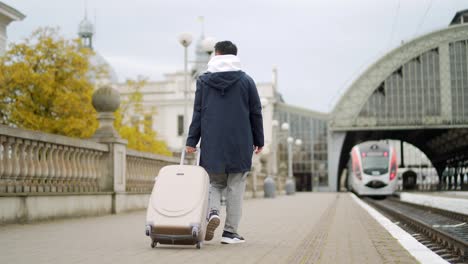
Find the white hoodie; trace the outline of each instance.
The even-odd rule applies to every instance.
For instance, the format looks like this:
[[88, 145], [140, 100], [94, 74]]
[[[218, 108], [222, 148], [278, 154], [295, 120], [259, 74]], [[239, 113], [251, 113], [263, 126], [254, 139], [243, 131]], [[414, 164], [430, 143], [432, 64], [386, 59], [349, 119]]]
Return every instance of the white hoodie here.
[[215, 73], [216, 72], [236, 71], [240, 71], [241, 69], [241, 65], [240, 61], [238, 57], [234, 55], [217, 55], [213, 57], [212, 57], [210, 61], [208, 63], [208, 67], [207, 72]]

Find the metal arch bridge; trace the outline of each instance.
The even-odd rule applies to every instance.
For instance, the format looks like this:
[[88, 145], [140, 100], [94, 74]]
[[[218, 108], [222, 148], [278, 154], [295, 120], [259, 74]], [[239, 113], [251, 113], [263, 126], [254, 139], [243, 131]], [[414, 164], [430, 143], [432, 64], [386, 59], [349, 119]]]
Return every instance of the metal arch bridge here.
[[370, 140], [395, 139], [411, 143], [425, 153], [436, 169], [443, 189], [468, 189], [468, 24], [460, 24], [426, 34], [402, 45], [384, 56], [372, 65], [354, 82], [340, 99], [332, 113], [329, 124], [328, 158], [329, 168], [329, 185], [332, 190], [339, 190], [340, 176], [346, 165], [351, 148], [358, 143]]

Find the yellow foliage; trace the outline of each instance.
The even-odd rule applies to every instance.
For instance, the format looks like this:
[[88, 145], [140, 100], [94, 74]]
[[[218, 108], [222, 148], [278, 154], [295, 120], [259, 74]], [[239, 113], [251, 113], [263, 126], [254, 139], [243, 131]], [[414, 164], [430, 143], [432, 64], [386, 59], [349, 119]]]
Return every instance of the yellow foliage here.
[[[0, 124], [74, 137], [88, 138], [93, 135], [97, 127], [96, 112], [92, 106], [91, 102], [94, 86], [91, 79], [103, 78], [108, 74], [105, 68], [100, 65], [94, 66], [90, 64], [90, 58], [93, 54], [92, 50], [81, 46], [79, 40], [67, 40], [60, 36], [58, 29], [48, 28], [40, 28], [22, 43], [13, 44], [0, 61]], [[127, 99], [123, 101], [116, 114], [115, 126], [122, 138], [128, 140], [128, 147], [136, 150], [171, 156], [172, 155], [164, 142], [156, 139], [156, 133], [152, 128], [151, 120], [139, 120], [135, 123], [128, 122], [130, 109], [136, 115], [143, 117], [156, 114], [154, 110], [146, 111], [142, 105], [142, 94], [140, 90], [146, 83], [146, 79], [140, 78], [136, 80], [127, 80], [127, 86], [133, 91]]]
[[[140, 77], [136, 80], [126, 80], [126, 86], [132, 91], [127, 98], [122, 99], [120, 108], [116, 112], [114, 125], [120, 136], [128, 141], [128, 147], [135, 150], [170, 156], [173, 154], [167, 149], [165, 142], [156, 139], [157, 134], [152, 128], [152, 118], [155, 114], [155, 109], [153, 108], [149, 110], [144, 109], [142, 102], [143, 96], [140, 90], [147, 83], [146, 79]], [[133, 116], [144, 117], [132, 121], [130, 115], [131, 111]], [[150, 119], [143, 118], [145, 117], [150, 117]]]
[[91, 104], [91, 99], [94, 88], [88, 77], [89, 72], [93, 70], [89, 63], [89, 58], [92, 54], [91, 50], [81, 47], [78, 40], [67, 40], [59, 35], [58, 29], [48, 28], [40, 28], [22, 43], [13, 44], [0, 61], [0, 124], [74, 137], [85, 138], [90, 137], [97, 127], [96, 113]]

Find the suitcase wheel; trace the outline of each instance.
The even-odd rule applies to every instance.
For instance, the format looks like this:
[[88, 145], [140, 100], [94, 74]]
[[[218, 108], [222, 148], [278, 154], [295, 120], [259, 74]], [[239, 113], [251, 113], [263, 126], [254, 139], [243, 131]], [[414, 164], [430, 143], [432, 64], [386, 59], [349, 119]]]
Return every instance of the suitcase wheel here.
[[196, 247], [197, 249], [201, 249], [201, 242], [197, 242]]
[[157, 244], [157, 241], [152, 241], [151, 244], [151, 248], [155, 248]]
[[197, 227], [193, 227], [192, 230], [192, 236], [193, 238], [197, 238], [199, 234], [199, 231]]

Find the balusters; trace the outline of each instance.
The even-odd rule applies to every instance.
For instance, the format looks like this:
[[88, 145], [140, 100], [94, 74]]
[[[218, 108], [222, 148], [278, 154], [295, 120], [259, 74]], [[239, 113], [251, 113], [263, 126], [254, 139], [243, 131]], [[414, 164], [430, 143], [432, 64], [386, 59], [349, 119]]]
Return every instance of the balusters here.
[[57, 192], [57, 187], [56, 185], [57, 179], [59, 172], [59, 168], [57, 163], [59, 149], [56, 145], [52, 145], [49, 157], [50, 157], [48, 165], [49, 165], [49, 169], [51, 170], [48, 177], [47, 182], [48, 191], [53, 192]]
[[81, 163], [83, 153], [83, 149], [79, 149], [77, 150], [76, 159], [76, 164], [77, 172], [75, 180], [75, 192], [79, 192], [82, 191], [81, 179], [84, 175], [83, 170], [84, 170], [82, 162]]
[[15, 190], [16, 184], [16, 180], [20, 172], [18, 154], [19, 142], [21, 142], [21, 139], [16, 140], [15, 138], [8, 138], [11, 143], [11, 154], [10, 158], [11, 162], [10, 161], [11, 166], [10, 175], [7, 185], [7, 191], [11, 193], [16, 191]]
[[8, 145], [7, 138], [4, 136], [0, 136], [0, 158], [1, 156], [0, 165], [0, 193], [4, 193], [6, 192], [7, 184], [6, 186], [7, 181], [6, 178], [8, 174], [8, 165], [9, 161], [8, 156], [9, 147]]
[[107, 167], [105, 162], [103, 162], [103, 158], [104, 156], [102, 152], [98, 152], [97, 155], [96, 161], [97, 167], [95, 183], [95, 191], [100, 191], [99, 184], [101, 176], [102, 177], [104, 177], [104, 175], [107, 175], [107, 170], [106, 172]]
[[86, 179], [88, 175], [88, 166], [86, 163], [87, 156], [88, 154], [88, 150], [84, 149], [80, 149], [80, 157], [79, 161], [81, 169], [80, 174], [79, 180], [80, 192], [85, 192], [86, 190]]
[[41, 150], [40, 155], [41, 161], [40, 159], [41, 167], [41, 176], [37, 181], [37, 191], [40, 192], [45, 192], [46, 190], [46, 182], [51, 170], [49, 170], [49, 166], [50, 144], [48, 143], [40, 143]]
[[154, 184], [154, 179], [158, 174], [159, 170], [164, 166], [169, 164], [164, 161], [132, 156], [127, 156], [126, 161], [126, 190], [130, 192], [151, 192]]
[[64, 151], [65, 149], [64, 162], [64, 166], [65, 170], [64, 177], [64, 187], [66, 192], [70, 192], [71, 188], [72, 175], [71, 160], [70, 160], [73, 149], [72, 147], [65, 146]]
[[55, 144], [56, 149], [54, 153], [53, 159], [54, 173], [54, 177], [51, 181], [51, 190], [54, 190], [54, 192], [62, 192], [61, 186], [60, 185], [62, 170], [61, 165], [60, 158], [63, 148], [62, 146], [56, 145]]
[[25, 184], [25, 176], [26, 178], [28, 172], [27, 163], [27, 148], [28, 150], [27, 140], [18, 140], [19, 146], [17, 155], [18, 159], [18, 173], [15, 182], [15, 192], [19, 193], [23, 192], [23, 188]]
[[91, 166], [90, 185], [90, 191], [92, 192], [96, 191], [97, 181], [97, 169], [98, 163], [97, 165], [98, 152], [96, 151], [92, 151], [90, 160]]
[[[75, 192], [95, 192], [100, 191], [101, 177], [108, 177], [108, 160], [110, 153], [92, 148], [83, 147], [75, 143], [65, 144], [63, 140], [46, 140], [48, 136], [35, 138], [27, 137], [21, 138], [14, 135], [0, 135], [0, 193], [11, 193], [60, 192], [64, 193]], [[124, 158], [126, 168], [124, 173], [126, 184], [126, 190], [130, 192], [150, 192], [153, 186], [154, 179], [160, 168], [169, 162], [151, 158], [143, 154], [133, 156], [129, 155]], [[457, 181], [464, 184], [464, 176], [460, 175]]]
[[33, 152], [36, 145], [35, 142], [31, 142], [30, 140], [25, 140], [25, 146], [26, 144], [25, 152], [25, 156], [24, 165], [26, 169], [25, 169], [23, 185], [23, 192], [25, 192], [29, 193], [31, 188], [30, 187], [31, 185], [30, 180], [34, 175], [33, 156]]
[[33, 179], [39, 177], [41, 174], [41, 169], [39, 165], [39, 145], [36, 141], [32, 141], [31, 144], [30, 154], [29, 167], [30, 174], [28, 179], [29, 189], [30, 193], [32, 191]]
[[76, 149], [72, 147], [70, 148], [69, 161], [69, 171], [70, 169], [69, 176], [69, 183], [68, 190], [69, 192], [73, 192], [75, 187], [76, 169], [76, 165], [75, 161], [76, 155]]
[[89, 157], [90, 151], [88, 150], [84, 150], [83, 154], [83, 158], [82, 160], [84, 169], [84, 173], [83, 177], [81, 181], [82, 187], [83, 185], [83, 190], [81, 191], [85, 192], [88, 191], [88, 184], [90, 168], [89, 165]]
[[84, 150], [84, 156], [83, 163], [85, 168], [84, 173], [84, 177], [82, 180], [83, 187], [85, 192], [89, 191], [89, 187], [90, 171], [91, 171], [90, 164], [89, 159], [90, 161], [90, 155], [91, 151], [89, 150]]
[[90, 168], [91, 168], [90, 172], [89, 181], [89, 190], [90, 192], [94, 192], [95, 187], [96, 171], [96, 165], [97, 165], [95, 161], [96, 161], [97, 153], [96, 151], [91, 151], [90, 156], [89, 163], [90, 161]]

